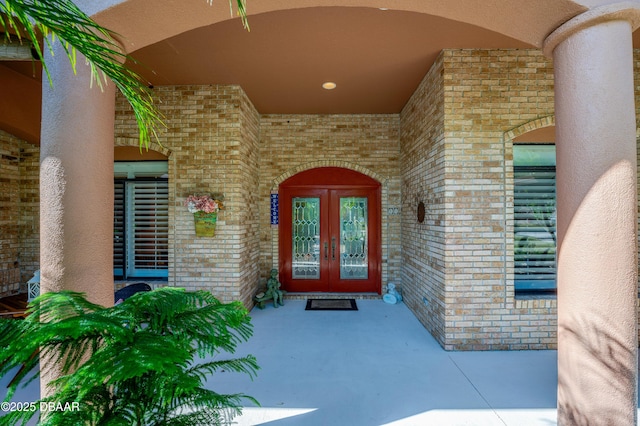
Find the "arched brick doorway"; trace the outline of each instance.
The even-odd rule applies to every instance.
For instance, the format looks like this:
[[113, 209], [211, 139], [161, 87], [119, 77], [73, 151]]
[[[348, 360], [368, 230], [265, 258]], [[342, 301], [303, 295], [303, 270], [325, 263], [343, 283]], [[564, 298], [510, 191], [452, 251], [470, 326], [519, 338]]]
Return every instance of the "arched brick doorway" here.
[[335, 167], [320, 167], [299, 173], [282, 182], [279, 188], [280, 206], [280, 237], [279, 241], [280, 263], [280, 279], [285, 290], [299, 292], [381, 292], [381, 219], [380, 183], [364, 174], [352, 170]]

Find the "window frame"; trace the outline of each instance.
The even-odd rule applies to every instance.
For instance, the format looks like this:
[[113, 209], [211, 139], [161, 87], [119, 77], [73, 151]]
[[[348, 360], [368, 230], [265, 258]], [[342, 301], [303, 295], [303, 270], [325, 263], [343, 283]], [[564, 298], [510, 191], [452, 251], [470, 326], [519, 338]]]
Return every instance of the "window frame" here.
[[[556, 187], [555, 144], [525, 144], [514, 144], [513, 189], [513, 235], [514, 289], [516, 296], [555, 294], [557, 287], [557, 270]], [[518, 204], [519, 187], [518, 182], [520, 173], [530, 174], [532, 179], [543, 181], [543, 174], [553, 173], [553, 182], [552, 213], [544, 203], [550, 198], [537, 195], [532, 196], [533, 201], [543, 200], [539, 203], [532, 205], [541, 209], [542, 218], [536, 217], [536, 212], [525, 212], [522, 204]], [[518, 252], [519, 246], [518, 233], [530, 235], [533, 245], [529, 247], [529, 252]], [[548, 250], [550, 240], [553, 241], [553, 257], [551, 271], [544, 271], [550, 260], [547, 253], [531, 253], [539, 249]], [[530, 256], [524, 262], [530, 262], [540, 273], [527, 271], [528, 266], [518, 266], [522, 261], [517, 258], [524, 255]], [[526, 191], [527, 185], [522, 185], [522, 194], [531, 193]], [[548, 182], [540, 185], [540, 187], [548, 186]], [[519, 227], [519, 220], [524, 222]], [[535, 188], [535, 184], [528, 187]], [[523, 214], [519, 219], [519, 212]], [[542, 175], [538, 178], [536, 174]]]
[[[138, 278], [168, 279], [168, 259], [169, 231], [168, 214], [169, 207], [168, 166], [167, 161], [141, 161], [137, 162], [114, 162], [114, 277], [120, 279]], [[157, 267], [145, 269], [137, 267], [138, 257], [142, 255], [137, 250], [144, 239], [135, 230], [137, 225], [145, 222], [145, 214], [137, 216], [134, 208], [136, 201], [135, 184], [142, 184], [146, 182], [166, 182], [166, 200], [161, 200], [160, 205], [167, 206], [161, 209], [166, 211], [166, 219], [159, 225], [166, 228], [166, 236], [160, 238], [160, 244], [164, 243], [163, 254], [158, 261], [157, 250], [158, 245], [154, 246], [152, 263], [165, 263], [167, 268]], [[118, 199], [116, 193], [118, 185], [122, 185], [121, 205], [118, 205]], [[149, 227], [154, 234], [153, 239], [157, 233], [157, 222], [152, 222]], [[122, 245], [122, 255], [120, 256], [117, 251], [117, 245]], [[152, 208], [156, 208], [157, 204], [151, 205], [145, 203]], [[115, 263], [119, 260], [120, 264]]]

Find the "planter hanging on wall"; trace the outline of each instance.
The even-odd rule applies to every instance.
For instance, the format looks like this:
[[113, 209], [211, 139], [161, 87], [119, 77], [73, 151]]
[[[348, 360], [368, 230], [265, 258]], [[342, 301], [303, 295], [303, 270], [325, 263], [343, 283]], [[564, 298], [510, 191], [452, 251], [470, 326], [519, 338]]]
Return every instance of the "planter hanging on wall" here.
[[213, 237], [215, 233], [216, 224], [217, 220], [217, 213], [194, 212], [194, 216], [195, 230], [197, 237]]

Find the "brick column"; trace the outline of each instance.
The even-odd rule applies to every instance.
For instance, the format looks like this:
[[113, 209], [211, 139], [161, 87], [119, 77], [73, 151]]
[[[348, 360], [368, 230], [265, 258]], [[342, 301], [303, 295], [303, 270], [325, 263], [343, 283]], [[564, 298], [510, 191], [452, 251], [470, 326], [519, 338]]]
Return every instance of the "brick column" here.
[[564, 24], [545, 41], [545, 52], [554, 56], [557, 157], [558, 259], [558, 425], [610, 424], [635, 426], [637, 419], [637, 253], [636, 242], [637, 224], [635, 111], [631, 36], [640, 15], [640, 2], [628, 2], [594, 9]]
[[115, 85], [110, 82], [102, 91], [95, 84], [90, 88], [90, 69], [78, 54], [77, 75], [73, 74], [67, 57], [58, 44], [55, 57], [44, 55], [53, 79], [52, 87], [44, 76], [43, 86], [40, 172], [40, 218], [41, 234], [40, 239], [41, 291], [71, 290], [86, 293], [91, 301], [105, 305], [113, 305], [113, 269], [112, 252], [113, 230], [113, 166]]

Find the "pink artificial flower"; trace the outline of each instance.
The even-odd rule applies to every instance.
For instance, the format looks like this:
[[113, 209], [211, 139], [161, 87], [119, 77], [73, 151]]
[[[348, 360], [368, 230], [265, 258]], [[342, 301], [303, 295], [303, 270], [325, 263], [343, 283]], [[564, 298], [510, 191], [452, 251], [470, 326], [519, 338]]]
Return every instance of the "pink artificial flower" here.
[[207, 195], [199, 196], [193, 195], [189, 195], [185, 201], [185, 205], [187, 206], [189, 213], [195, 213], [201, 211], [207, 213], [212, 213], [217, 212], [222, 209], [222, 205], [221, 201], [214, 199]]

